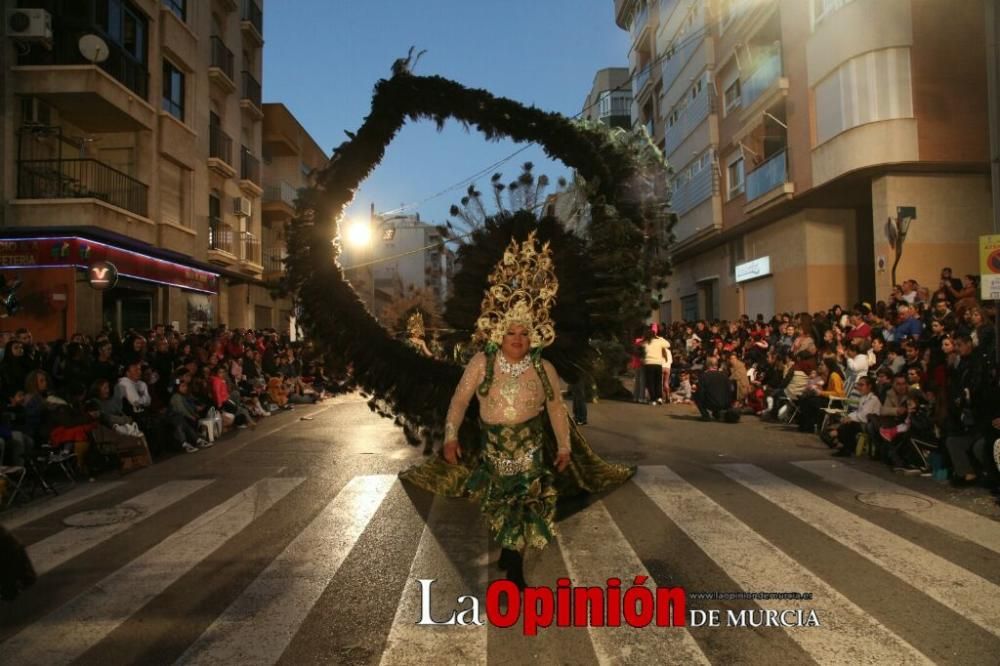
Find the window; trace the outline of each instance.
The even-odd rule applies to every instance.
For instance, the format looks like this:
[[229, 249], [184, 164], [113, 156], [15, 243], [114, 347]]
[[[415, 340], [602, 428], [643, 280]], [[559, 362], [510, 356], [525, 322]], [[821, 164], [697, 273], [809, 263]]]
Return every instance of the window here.
[[816, 129], [817, 143], [822, 143], [843, 131], [866, 123], [897, 118], [913, 117], [909, 48], [892, 48], [867, 53], [849, 60], [815, 86]]
[[178, 18], [183, 22], [186, 20], [186, 0], [163, 0], [163, 4]]
[[703, 80], [699, 79], [691, 88], [691, 99], [694, 101], [703, 89]]
[[725, 113], [727, 114], [736, 109], [741, 108], [741, 88], [740, 79], [736, 78], [726, 89], [724, 94], [725, 102]]
[[731, 199], [744, 192], [744, 160], [741, 155], [728, 163], [727, 168], [728, 199]]
[[184, 121], [185, 83], [184, 74], [165, 58], [163, 62], [162, 99], [162, 108], [179, 120]]
[[811, 0], [812, 20], [812, 26], [814, 30], [817, 25], [853, 0]]
[[190, 218], [187, 204], [189, 200], [188, 193], [190, 189], [191, 171], [167, 159], [160, 159], [160, 213], [162, 222], [179, 226], [189, 226]]

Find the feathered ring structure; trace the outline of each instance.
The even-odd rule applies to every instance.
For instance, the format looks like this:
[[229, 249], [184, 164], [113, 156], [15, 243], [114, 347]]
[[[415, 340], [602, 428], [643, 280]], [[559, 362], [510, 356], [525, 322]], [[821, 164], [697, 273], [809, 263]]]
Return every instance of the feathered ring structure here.
[[[461, 367], [421, 356], [402, 342], [393, 339], [371, 315], [344, 276], [339, 263], [339, 222], [361, 183], [382, 160], [386, 149], [407, 120], [431, 119], [441, 128], [449, 117], [479, 130], [487, 139], [510, 138], [519, 142], [533, 142], [580, 174], [587, 181], [594, 228], [609, 218], [632, 220], [625, 232], [638, 249], [642, 246], [644, 233], [643, 202], [630, 199], [630, 190], [641, 168], [634, 152], [603, 130], [464, 86], [441, 77], [419, 77], [402, 68], [397, 68], [392, 78], [376, 83], [370, 114], [350, 140], [337, 147], [329, 163], [317, 175], [314, 187], [301, 190], [289, 234], [285, 289], [294, 293], [302, 307], [300, 324], [317, 345], [351, 363], [356, 386], [373, 395], [372, 408], [403, 426], [411, 443], [438, 440], [451, 395], [462, 373]], [[555, 343], [552, 360], [561, 372], [568, 366], [568, 356]], [[612, 272], [596, 276], [604, 285], [618, 277]], [[475, 409], [470, 409], [466, 424], [474, 430]], [[533, 221], [544, 241], [544, 223]], [[549, 220], [549, 235], [556, 233]], [[479, 298], [486, 283], [480, 282]], [[555, 317], [561, 328], [556, 306]]]

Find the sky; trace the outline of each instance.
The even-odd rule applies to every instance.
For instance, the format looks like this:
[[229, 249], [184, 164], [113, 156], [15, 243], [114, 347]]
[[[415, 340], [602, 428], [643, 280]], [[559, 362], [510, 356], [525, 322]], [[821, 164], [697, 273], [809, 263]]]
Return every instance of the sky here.
[[[597, 69], [626, 65], [630, 37], [614, 23], [614, 0], [288, 0], [267, 0], [265, 5], [263, 101], [284, 103], [327, 154], [346, 139], [344, 130], [356, 131], [370, 110], [372, 88], [379, 79], [389, 77], [392, 63], [412, 46], [427, 50], [413, 71], [420, 75], [438, 75], [518, 101], [571, 116], [580, 113]], [[370, 203], [380, 212], [423, 201], [405, 212], [419, 212], [422, 220], [441, 224], [449, 219], [448, 209], [463, 197], [465, 186], [426, 202], [425, 200], [513, 153], [523, 145], [509, 141], [491, 142], [451, 121], [440, 134], [431, 122], [407, 123], [387, 151], [384, 161], [363, 184], [347, 215], [350, 219], [367, 218]], [[524, 161], [533, 161], [536, 175], [547, 174], [553, 182], [568, 171], [561, 163], [549, 161], [535, 145], [498, 168], [507, 183], [516, 178]], [[476, 182], [486, 193], [491, 171]]]

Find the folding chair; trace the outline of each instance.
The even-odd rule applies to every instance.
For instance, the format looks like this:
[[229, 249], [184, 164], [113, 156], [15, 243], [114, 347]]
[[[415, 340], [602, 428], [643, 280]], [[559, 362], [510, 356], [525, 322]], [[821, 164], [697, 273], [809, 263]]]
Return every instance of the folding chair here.
[[[27, 471], [25, 467], [19, 466], [4, 466], [0, 465], [0, 478], [5, 481], [10, 493], [7, 503], [8, 507], [12, 505], [15, 499], [21, 490], [21, 487], [27, 476]], [[0, 497], [1, 502], [3, 497]]]

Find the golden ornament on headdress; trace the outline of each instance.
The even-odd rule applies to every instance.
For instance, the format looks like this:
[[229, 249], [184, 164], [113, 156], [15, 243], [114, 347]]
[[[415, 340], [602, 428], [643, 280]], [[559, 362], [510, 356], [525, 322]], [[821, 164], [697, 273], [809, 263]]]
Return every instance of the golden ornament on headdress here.
[[407, 320], [407, 329], [410, 337], [418, 337], [423, 338], [425, 334], [425, 328], [422, 313], [418, 312], [413, 313]]
[[539, 251], [536, 245], [535, 232], [531, 232], [523, 243], [518, 243], [516, 239], [512, 239], [502, 258], [489, 278], [489, 286], [486, 290], [481, 306], [481, 313], [476, 325], [475, 342], [501, 344], [505, 333], [514, 325], [521, 325], [528, 329], [532, 348], [548, 347], [555, 339], [554, 325], [549, 314], [555, 302], [558, 285], [551, 258], [549, 243], [545, 243]]

